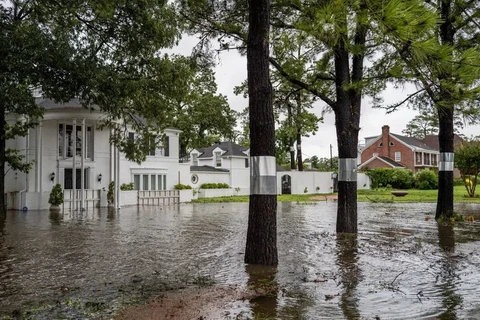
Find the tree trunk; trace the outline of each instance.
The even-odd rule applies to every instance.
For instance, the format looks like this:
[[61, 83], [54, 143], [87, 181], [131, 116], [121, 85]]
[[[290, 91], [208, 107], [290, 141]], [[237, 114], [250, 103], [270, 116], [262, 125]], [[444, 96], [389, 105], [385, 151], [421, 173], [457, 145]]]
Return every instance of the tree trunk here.
[[300, 124], [299, 123], [301, 115], [301, 99], [300, 92], [298, 92], [296, 96], [297, 108], [297, 121], [296, 126], [297, 130], [297, 134], [296, 138], [297, 142], [297, 155], [298, 171], [303, 171], [303, 161], [302, 154], [301, 141], [302, 141]]
[[[440, 103], [436, 104], [439, 117], [439, 148], [440, 153], [454, 153], [454, 131], [453, 127], [454, 119], [454, 105], [450, 103], [452, 96], [448, 93], [449, 88], [445, 88], [441, 80], [449, 78], [450, 74], [443, 74], [440, 78]], [[446, 217], [452, 217], [454, 213], [453, 210], [453, 171], [447, 170], [439, 171], [439, 185], [436, 212], [436, 219], [440, 218], [442, 215]], [[448, 45], [453, 46], [455, 30], [453, 22], [456, 17], [452, 17], [451, 10], [452, 1], [444, 0], [440, 2], [440, 12], [442, 20], [440, 27], [440, 37], [442, 45]]]
[[[453, 194], [454, 190], [453, 181], [453, 171], [449, 171], [439, 170], [438, 175], [438, 193], [435, 219], [439, 219], [442, 215], [446, 217], [452, 217], [454, 213], [453, 206], [454, 199]], [[439, 148], [440, 153], [454, 153], [454, 137], [453, 114], [453, 108], [447, 108], [437, 107], [439, 116]]]
[[[249, 29], [247, 43], [247, 64], [249, 99], [250, 133], [251, 142], [250, 149], [251, 157], [262, 156], [275, 157], [275, 134], [272, 98], [272, 88], [269, 77], [269, 34], [270, 0], [249, 0]], [[249, 208], [249, 215], [245, 256], [245, 263], [254, 264], [276, 265], [278, 262], [276, 220], [277, 199], [276, 193], [254, 194], [251, 189]]]
[[[338, 181], [338, 199], [337, 214], [336, 233], [357, 233], [357, 181]], [[349, 106], [344, 106], [347, 108], [347, 112], [343, 112], [343, 108], [339, 105], [339, 110], [336, 114], [336, 127], [339, 159], [346, 158], [357, 158], [358, 130], [355, 125], [356, 120], [348, 115]]]
[[1, 113], [0, 122], [0, 173], [1, 171], [0, 178], [0, 215], [6, 215], [5, 190], [5, 167], [6, 159], [5, 154], [6, 150], [5, 129], [5, 123], [6, 125], [5, 117], [5, 113], [2, 109]]
[[[295, 152], [294, 149], [294, 139], [291, 135], [289, 138], [289, 146], [290, 158], [291, 170], [296, 170]], [[289, 125], [289, 127], [292, 127], [292, 112], [290, 103], [287, 102], [287, 113]]]
[[[364, 56], [360, 53], [353, 54], [351, 76], [350, 75], [349, 53], [344, 46], [347, 41], [347, 35], [343, 34], [343, 39], [340, 39], [338, 47], [334, 50], [336, 93], [336, 104], [334, 109], [335, 115], [339, 162], [343, 159], [349, 159], [353, 163], [350, 169], [355, 179], [349, 180], [343, 180], [342, 173], [342, 169], [339, 164], [338, 199], [337, 216], [336, 233], [357, 233], [357, 197], [356, 164], [360, 116], [361, 102], [361, 89], [346, 89], [345, 86], [352, 83], [357, 84], [363, 79], [363, 62]], [[366, 39], [366, 27], [358, 23], [356, 35], [355, 36], [355, 45], [364, 46]], [[346, 15], [341, 22], [347, 24]]]

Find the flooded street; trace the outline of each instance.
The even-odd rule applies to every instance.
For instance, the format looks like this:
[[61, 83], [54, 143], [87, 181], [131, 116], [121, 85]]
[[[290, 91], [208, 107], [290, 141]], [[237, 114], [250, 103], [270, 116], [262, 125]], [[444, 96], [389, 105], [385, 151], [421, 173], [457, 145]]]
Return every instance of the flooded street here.
[[[169, 207], [130, 207], [113, 214], [106, 209], [93, 212], [53, 215], [47, 211], [9, 212], [6, 218], [0, 218], [0, 317], [23, 314], [29, 309], [34, 319], [50, 319], [62, 315], [67, 318], [110, 318], [119, 306], [190, 286], [233, 285], [244, 287], [255, 281], [256, 272], [243, 263], [248, 213], [248, 203], [216, 204], [187, 204]], [[278, 235], [279, 265], [266, 279], [275, 290], [266, 296], [232, 305], [225, 317], [233, 319], [241, 312], [248, 317], [287, 319], [470, 319], [480, 319], [480, 222], [456, 223], [454, 227], [438, 225], [433, 219], [425, 220], [426, 215], [434, 216], [435, 204], [404, 204], [359, 203], [359, 235], [335, 235], [336, 201], [306, 204], [278, 203]], [[480, 220], [480, 205], [456, 204], [456, 212]]]

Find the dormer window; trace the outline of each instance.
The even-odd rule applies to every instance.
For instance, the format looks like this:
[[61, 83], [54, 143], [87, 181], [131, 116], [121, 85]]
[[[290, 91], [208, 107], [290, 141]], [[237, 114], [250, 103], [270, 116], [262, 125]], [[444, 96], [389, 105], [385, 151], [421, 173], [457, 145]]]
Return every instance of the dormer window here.
[[216, 167], [221, 167], [221, 153], [222, 152], [218, 151], [216, 152], [215, 153], [215, 163]]
[[193, 166], [198, 166], [198, 157], [197, 153], [192, 153], [192, 156]]

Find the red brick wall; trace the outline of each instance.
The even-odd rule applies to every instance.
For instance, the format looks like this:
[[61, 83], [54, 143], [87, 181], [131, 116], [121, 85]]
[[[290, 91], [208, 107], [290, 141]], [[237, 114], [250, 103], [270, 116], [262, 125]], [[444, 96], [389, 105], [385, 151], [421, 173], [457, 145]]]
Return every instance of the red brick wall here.
[[[395, 152], [400, 151], [401, 153], [401, 159], [400, 163], [413, 171], [414, 171], [414, 152], [410, 148], [406, 146], [396, 139], [389, 135], [386, 137], [383, 136], [368, 147], [364, 149], [361, 155], [361, 164], [372, 158], [374, 153], [378, 153], [379, 156], [385, 156], [395, 161]], [[383, 165], [380, 167], [391, 167], [384, 163], [380, 161]], [[389, 146], [389, 142], [393, 142], [394, 146]], [[372, 169], [371, 162], [367, 166]], [[380, 142], [382, 142], [382, 146], [378, 147]], [[387, 146], [385, 149], [385, 144]]]

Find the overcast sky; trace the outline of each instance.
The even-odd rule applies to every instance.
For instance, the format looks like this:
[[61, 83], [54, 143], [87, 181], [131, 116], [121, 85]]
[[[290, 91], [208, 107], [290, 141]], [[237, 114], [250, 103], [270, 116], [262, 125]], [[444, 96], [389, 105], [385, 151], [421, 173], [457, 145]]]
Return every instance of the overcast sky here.
[[[218, 64], [216, 67], [216, 79], [218, 87], [218, 92], [227, 96], [231, 108], [237, 111], [241, 111], [248, 106], [248, 100], [243, 98], [243, 96], [236, 96], [233, 92], [233, 88], [241, 84], [247, 77], [246, 58], [239, 55], [237, 51], [230, 51], [220, 53]], [[391, 114], [385, 114], [385, 110], [372, 108], [367, 98], [362, 103], [359, 138], [359, 143], [364, 143], [364, 137], [380, 135], [382, 125], [389, 125], [391, 132], [401, 134], [406, 125], [417, 113], [414, 111], [405, 107]], [[330, 157], [330, 144], [333, 144], [333, 156], [337, 155], [337, 149], [334, 114], [330, 113], [325, 115], [324, 119], [324, 123], [320, 123], [318, 131], [315, 135], [308, 138], [303, 138], [302, 143], [302, 147], [304, 159], [316, 155], [321, 158], [324, 157]], [[411, 87], [400, 89], [389, 87], [383, 94], [385, 105], [401, 101], [410, 93], [415, 92], [415, 88]], [[184, 37], [178, 46], [172, 51], [184, 55], [190, 55], [192, 48], [196, 42], [196, 39], [189, 37]], [[468, 126], [461, 132], [467, 136], [476, 135], [480, 135], [480, 126]], [[323, 105], [319, 101], [314, 107], [312, 111], [320, 117]]]

